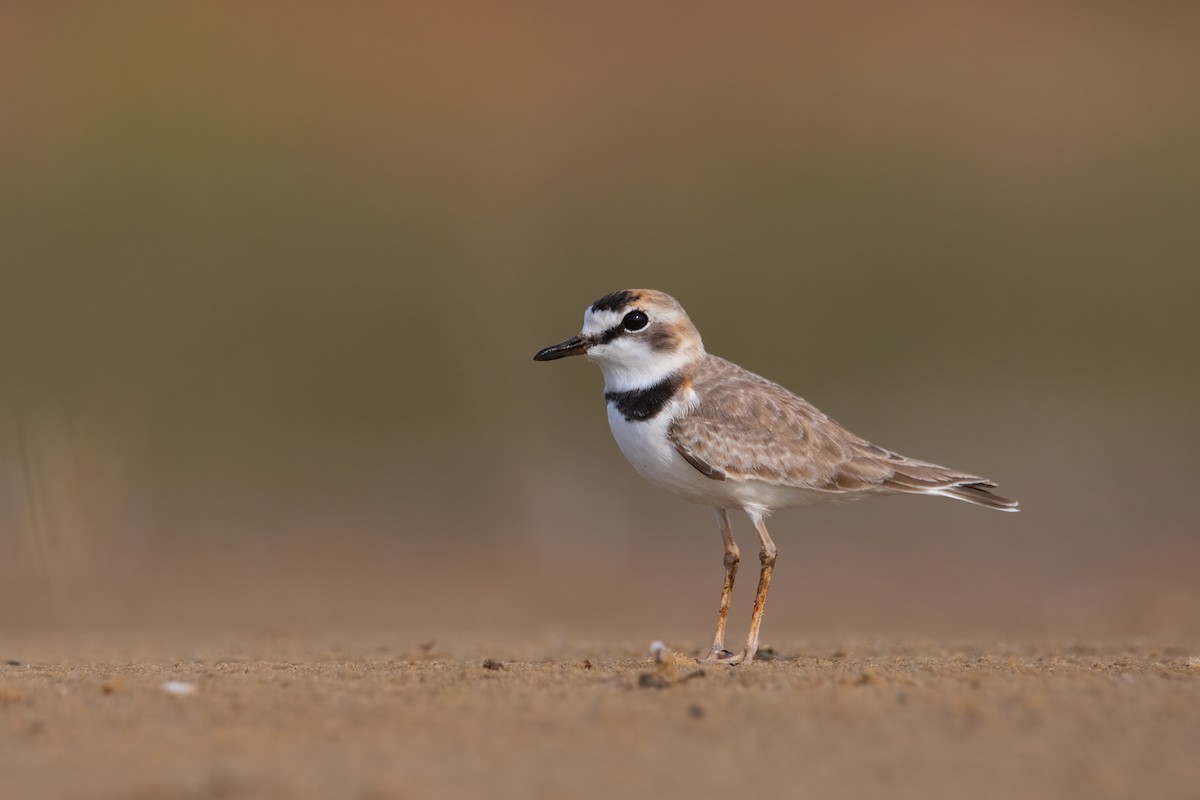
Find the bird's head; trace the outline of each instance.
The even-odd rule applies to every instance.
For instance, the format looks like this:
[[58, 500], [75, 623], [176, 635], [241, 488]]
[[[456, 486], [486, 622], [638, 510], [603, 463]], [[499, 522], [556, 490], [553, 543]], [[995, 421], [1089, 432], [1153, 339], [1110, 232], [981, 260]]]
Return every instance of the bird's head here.
[[585, 310], [583, 327], [579, 335], [543, 349], [534, 356], [534, 360], [545, 361], [582, 354], [601, 367], [608, 391], [621, 391], [654, 385], [705, 353], [700, 335], [680, 304], [671, 296], [655, 290], [634, 289], [611, 292], [593, 303]]

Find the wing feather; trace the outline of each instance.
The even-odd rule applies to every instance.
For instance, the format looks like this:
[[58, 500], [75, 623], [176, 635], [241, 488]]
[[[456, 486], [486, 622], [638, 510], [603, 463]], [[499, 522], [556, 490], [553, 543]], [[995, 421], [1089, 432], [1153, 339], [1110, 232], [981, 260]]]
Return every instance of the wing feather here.
[[714, 356], [705, 356], [690, 378], [701, 403], [671, 423], [667, 434], [680, 454], [704, 475], [719, 480], [758, 480], [774, 485], [840, 493], [877, 492], [934, 493], [996, 508], [1013, 509], [1017, 504], [986, 491], [995, 486], [990, 481], [927, 462], [910, 459], [877, 446], [848, 431], [812, 405], [775, 383]]

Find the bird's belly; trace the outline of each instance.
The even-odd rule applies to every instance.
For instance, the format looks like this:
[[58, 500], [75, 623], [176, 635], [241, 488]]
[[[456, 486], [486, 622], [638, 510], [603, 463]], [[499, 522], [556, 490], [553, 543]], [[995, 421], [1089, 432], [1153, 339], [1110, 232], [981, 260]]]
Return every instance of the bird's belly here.
[[667, 436], [672, 414], [662, 412], [650, 420], [630, 422], [610, 404], [608, 414], [610, 428], [619, 447], [629, 462], [644, 479], [657, 487], [694, 502], [712, 506], [732, 508], [742, 506], [726, 482], [714, 480], [703, 475], [681, 456]]

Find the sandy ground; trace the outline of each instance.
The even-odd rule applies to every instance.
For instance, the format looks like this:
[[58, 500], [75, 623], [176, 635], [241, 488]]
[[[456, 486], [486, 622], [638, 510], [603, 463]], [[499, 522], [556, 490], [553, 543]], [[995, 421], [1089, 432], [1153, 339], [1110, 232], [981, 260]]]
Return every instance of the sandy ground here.
[[[103, 640], [66, 637], [4, 641], [0, 667], [0, 780], [6, 797], [184, 798], [509, 796], [516, 797], [633, 797], [739, 793], [744, 796], [1055, 797], [1196, 797], [1200, 789], [1200, 647], [1070, 643], [797, 642], [748, 667], [702, 668], [680, 651], [656, 667], [642, 647], [555, 641], [519, 644], [485, 640], [412, 643], [386, 637], [330, 638], [263, 635], [195, 644], [148, 636]], [[195, 687], [185, 695], [165, 691], [168, 680]]]

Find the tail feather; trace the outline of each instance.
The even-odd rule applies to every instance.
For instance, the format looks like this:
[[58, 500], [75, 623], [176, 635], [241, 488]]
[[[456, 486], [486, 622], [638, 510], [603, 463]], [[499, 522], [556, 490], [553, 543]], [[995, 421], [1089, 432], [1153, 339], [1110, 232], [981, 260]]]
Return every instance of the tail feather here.
[[1010, 512], [1020, 511], [1018, 502], [992, 493], [987, 490], [995, 485], [988, 483], [982, 484], [960, 484], [933, 491], [932, 493], [947, 497], [998, 510]]
[[998, 495], [990, 491], [997, 485], [987, 479], [962, 474], [938, 465], [904, 459], [903, 463], [895, 465], [896, 469], [890, 478], [884, 481], [884, 485], [897, 491], [909, 493], [931, 494], [947, 497], [998, 510], [1012, 512], [1019, 511], [1018, 502]]

